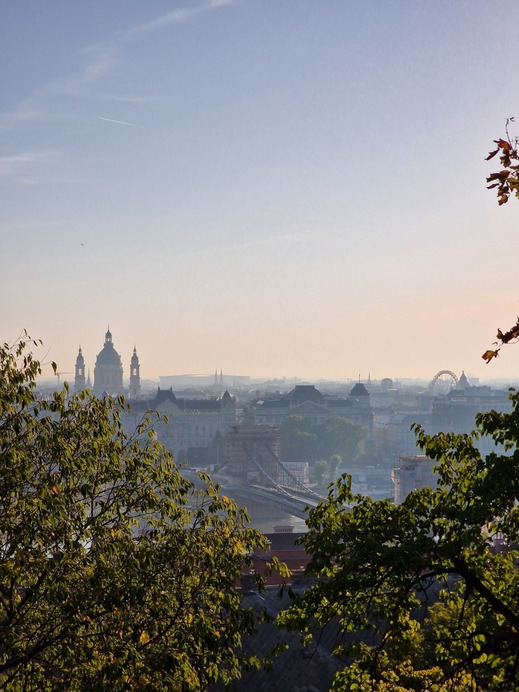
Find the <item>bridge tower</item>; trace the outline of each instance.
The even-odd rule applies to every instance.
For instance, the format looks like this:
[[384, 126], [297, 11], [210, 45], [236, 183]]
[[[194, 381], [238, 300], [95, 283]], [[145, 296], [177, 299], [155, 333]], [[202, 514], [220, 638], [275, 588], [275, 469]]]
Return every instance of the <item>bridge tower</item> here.
[[235, 425], [225, 437], [226, 455], [226, 468], [228, 472], [246, 482], [252, 480], [260, 474], [258, 466], [252, 462], [253, 457], [265, 472], [276, 482], [279, 478], [279, 465], [273, 455], [279, 456], [280, 443], [279, 436], [279, 429], [268, 425]]

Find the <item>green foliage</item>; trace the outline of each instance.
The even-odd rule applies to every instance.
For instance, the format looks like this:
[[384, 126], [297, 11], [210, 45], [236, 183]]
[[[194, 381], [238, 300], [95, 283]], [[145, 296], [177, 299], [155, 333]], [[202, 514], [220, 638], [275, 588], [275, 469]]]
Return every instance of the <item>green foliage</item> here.
[[[327, 498], [310, 512], [303, 544], [312, 558], [307, 570], [318, 577], [316, 585], [302, 595], [280, 619], [282, 625], [302, 632], [306, 636], [328, 623], [335, 623], [343, 634], [335, 653], [351, 663], [336, 677], [334, 690], [514, 690], [519, 668], [519, 574], [515, 544], [519, 543], [519, 394], [511, 394], [511, 413], [490, 412], [477, 415], [477, 431], [471, 435], [439, 434], [430, 438], [418, 427], [418, 442], [427, 455], [438, 460], [439, 485], [435, 490], [425, 487], [411, 493], [400, 505], [351, 494], [351, 479], [345, 475], [330, 490]], [[482, 458], [473, 442], [482, 434], [491, 435], [502, 451]], [[506, 536], [507, 549], [496, 554], [491, 547], [493, 536]]]
[[318, 449], [318, 426], [308, 419], [300, 416], [288, 416], [284, 419], [280, 429], [281, 454], [284, 461], [306, 461], [313, 462], [317, 459]]
[[340, 456], [336, 455], [332, 455], [329, 460], [319, 460], [312, 465], [310, 473], [310, 479], [312, 482], [317, 484], [317, 489], [323, 493], [330, 483], [334, 482], [338, 474], [338, 468], [341, 462]]
[[350, 461], [354, 460], [363, 449], [362, 443], [367, 435], [366, 427], [357, 424], [346, 418], [339, 416], [332, 416], [323, 424], [317, 424], [306, 418], [299, 416], [289, 416], [284, 419], [280, 429], [281, 439], [281, 453], [284, 461], [307, 461], [311, 463], [337, 455], [343, 460]]
[[367, 435], [367, 430], [364, 426], [357, 424], [346, 418], [339, 416], [332, 416], [325, 422], [322, 432], [321, 441], [321, 450], [326, 458], [338, 455], [342, 461], [352, 462], [362, 450], [362, 444]]
[[243, 608], [235, 586], [250, 551], [264, 542], [260, 535], [246, 526], [247, 516], [205, 476], [196, 487], [182, 477], [171, 456], [155, 439], [151, 412], [132, 435], [124, 432], [121, 421], [123, 398], [98, 400], [85, 391], [70, 397], [66, 387], [48, 400], [38, 399], [34, 385], [41, 366], [26, 349], [37, 343], [25, 338], [14, 346], [0, 346], [0, 688], [35, 690], [59, 688], [68, 690], [141, 689], [200, 690], [217, 680], [227, 683], [239, 676], [242, 665], [259, 665], [256, 659], [241, 652], [242, 636], [255, 630], [256, 616]]
[[311, 482], [317, 484], [318, 490], [323, 491], [327, 486], [330, 481], [329, 474], [328, 462], [325, 460], [318, 460], [312, 465], [310, 473], [310, 478]]

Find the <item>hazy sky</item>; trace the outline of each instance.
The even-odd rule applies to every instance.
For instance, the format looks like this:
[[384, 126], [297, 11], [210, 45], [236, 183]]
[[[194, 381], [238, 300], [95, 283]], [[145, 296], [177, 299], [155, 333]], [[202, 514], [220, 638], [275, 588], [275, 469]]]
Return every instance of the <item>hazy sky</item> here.
[[430, 376], [442, 368], [486, 377], [519, 376], [519, 346], [505, 348], [498, 360], [486, 367], [480, 356], [491, 344], [497, 327], [510, 328], [518, 312], [519, 200], [500, 209], [484, 181], [492, 166], [483, 159], [509, 116], [519, 116], [519, 3], [515, 0], [342, 0], [196, 0], [83, 2], [27, 0], [0, 3], [0, 324], [2, 341], [15, 339], [23, 327], [42, 340], [61, 370], [72, 372], [79, 343], [91, 370], [109, 324], [128, 377], [131, 352], [136, 343], [144, 378], [166, 374], [223, 372], [256, 376], [327, 378]]

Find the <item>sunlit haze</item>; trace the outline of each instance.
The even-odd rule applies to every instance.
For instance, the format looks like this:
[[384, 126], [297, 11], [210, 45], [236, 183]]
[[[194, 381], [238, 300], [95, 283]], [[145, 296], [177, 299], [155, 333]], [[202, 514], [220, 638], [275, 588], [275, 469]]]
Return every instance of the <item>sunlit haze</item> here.
[[91, 371], [109, 325], [127, 377], [133, 346], [137, 346], [143, 378], [214, 371], [254, 377], [345, 378], [430, 377], [443, 368], [484, 378], [519, 376], [519, 346], [509, 346], [488, 366], [481, 358], [499, 328], [510, 328], [518, 313], [519, 201], [500, 207], [484, 180], [493, 167], [484, 158], [512, 115], [519, 116], [519, 4], [516, 0], [398, 1], [235, 0], [68, 2], [3, 2], [0, 9], [0, 189], [0, 324], [2, 341], [15, 341], [23, 328], [46, 344], [40, 355], [56, 361], [62, 372], [72, 372], [79, 345]]

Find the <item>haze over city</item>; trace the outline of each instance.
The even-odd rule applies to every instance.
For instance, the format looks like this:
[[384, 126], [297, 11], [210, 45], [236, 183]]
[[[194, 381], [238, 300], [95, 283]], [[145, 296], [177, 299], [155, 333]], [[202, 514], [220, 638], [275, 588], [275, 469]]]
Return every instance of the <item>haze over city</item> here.
[[0, 185], [2, 191], [0, 273], [2, 341], [14, 341], [23, 329], [44, 341], [47, 360], [55, 360], [62, 371], [73, 371], [79, 344], [90, 368], [102, 346], [108, 324], [126, 370], [136, 344], [144, 379], [166, 374], [228, 372], [259, 377], [337, 378], [430, 377], [443, 368], [484, 378], [517, 378], [519, 350], [509, 346], [488, 366], [480, 358], [499, 328], [510, 327], [519, 312], [517, 274], [519, 205], [514, 200], [500, 208], [484, 181], [493, 166], [484, 160], [494, 139], [504, 134], [505, 119], [519, 113], [517, 92], [519, 5], [513, 0], [493, 4], [483, 0], [374, 2], [240, 0], [74, 3], [25, 1], [0, 7], [0, 143]]

